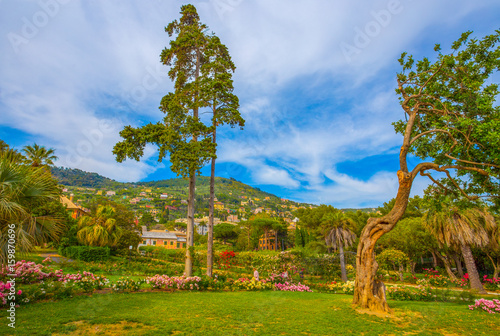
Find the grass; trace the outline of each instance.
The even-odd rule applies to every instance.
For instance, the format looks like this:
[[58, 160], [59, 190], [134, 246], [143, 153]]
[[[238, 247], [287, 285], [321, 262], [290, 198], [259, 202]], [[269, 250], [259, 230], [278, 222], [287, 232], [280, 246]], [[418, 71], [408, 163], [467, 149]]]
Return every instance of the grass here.
[[93, 334], [110, 335], [157, 335], [161, 334], [196, 335], [403, 335], [500, 335], [500, 316], [487, 314], [479, 311], [469, 311], [466, 304], [410, 302], [388, 302], [394, 311], [391, 317], [382, 317], [359, 313], [351, 307], [352, 296], [314, 293], [268, 292], [153, 292], [145, 293], [121, 294], [117, 293], [88, 296], [80, 296], [55, 302], [43, 302], [16, 309], [16, 330], [8, 328], [4, 310], [0, 312], [0, 335], [89, 335]]

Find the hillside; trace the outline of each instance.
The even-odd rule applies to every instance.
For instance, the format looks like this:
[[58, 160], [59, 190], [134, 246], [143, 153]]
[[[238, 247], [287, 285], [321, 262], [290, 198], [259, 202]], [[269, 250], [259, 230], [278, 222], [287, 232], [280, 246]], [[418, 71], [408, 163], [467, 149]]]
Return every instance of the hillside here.
[[[52, 168], [52, 174], [65, 188], [65, 192], [68, 196], [72, 194], [76, 203], [88, 208], [99, 198], [105, 197], [126, 206], [132, 210], [140, 212], [149, 212], [156, 216], [163, 216], [170, 219], [181, 218], [185, 216], [188, 196], [188, 183], [187, 179], [177, 178], [157, 181], [130, 183], [123, 183], [112, 180], [95, 173], [85, 172], [79, 169], [59, 168]], [[302, 206], [309, 207], [313, 205], [285, 200], [277, 196], [247, 185], [234, 179], [215, 177], [216, 199], [216, 215], [223, 219], [230, 215], [236, 215], [240, 217], [247, 218], [253, 214], [265, 211], [271, 215], [292, 218], [292, 212]], [[207, 215], [208, 209], [210, 178], [205, 176], [198, 176], [196, 190], [196, 211], [198, 215]]]

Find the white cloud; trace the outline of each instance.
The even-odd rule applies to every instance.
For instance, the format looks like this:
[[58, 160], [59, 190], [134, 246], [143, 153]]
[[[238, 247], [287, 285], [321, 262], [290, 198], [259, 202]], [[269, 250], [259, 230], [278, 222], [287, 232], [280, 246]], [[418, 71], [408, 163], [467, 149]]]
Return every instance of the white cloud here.
[[[291, 188], [308, 185], [307, 196], [334, 200], [328, 193], [332, 190], [346, 201], [369, 202], [390, 194], [391, 173], [380, 172], [384, 168], [374, 167], [374, 173], [366, 182], [334, 173], [337, 164], [345, 160], [356, 161], [371, 155], [393, 153], [400, 142], [389, 123], [402, 116], [393, 92], [396, 60], [402, 51], [420, 53], [422, 41], [450, 43], [464, 30], [474, 29], [470, 13], [488, 13], [499, 8], [498, 1], [443, 1], [377, 0], [368, 2], [264, 0], [255, 1], [211, 0], [196, 2], [202, 20], [228, 47], [236, 65], [235, 87], [242, 105], [241, 111], [247, 122], [246, 131], [239, 133], [221, 132], [218, 162], [234, 162], [247, 167], [256, 183], [269, 183]], [[155, 154], [149, 148], [143, 162], [117, 164], [111, 152], [113, 145], [119, 140], [118, 131], [127, 124], [139, 125], [162, 118], [158, 108], [161, 97], [173, 87], [158, 56], [170, 39], [163, 29], [169, 22], [179, 17], [180, 5], [188, 1], [107, 1], [91, 2], [73, 0], [48, 10], [37, 1], [0, 2], [0, 35], [6, 37], [0, 40], [0, 125], [18, 129], [31, 135], [38, 143], [56, 148], [63, 164], [97, 172], [119, 180], [138, 180], [157, 168], [144, 162]], [[113, 120], [113, 126], [95, 140], [102, 120]], [[312, 100], [299, 108], [292, 105], [302, 93]], [[344, 43], [356, 47], [356, 52], [347, 58], [341, 47]], [[71, 157], [79, 148], [84, 154], [77, 165]], [[322, 186], [326, 175], [336, 179], [333, 186]], [[11, 35], [16, 34], [24, 39], [13, 47]], [[39, 21], [44, 12], [48, 19], [46, 23]], [[400, 2], [390, 13], [391, 3]], [[85, 152], [87, 142], [93, 147]], [[484, 23], [480, 29], [490, 29]], [[457, 36], [443, 36], [452, 32]], [[358, 198], [352, 190], [359, 190]], [[29, 24], [34, 27], [29, 35]]]

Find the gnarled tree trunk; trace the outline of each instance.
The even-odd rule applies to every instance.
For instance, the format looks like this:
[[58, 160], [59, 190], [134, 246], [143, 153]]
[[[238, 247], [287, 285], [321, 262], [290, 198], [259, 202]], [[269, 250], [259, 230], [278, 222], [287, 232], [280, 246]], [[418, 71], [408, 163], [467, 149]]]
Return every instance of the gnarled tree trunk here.
[[374, 311], [391, 312], [386, 300], [385, 295], [384, 285], [376, 279], [376, 273], [378, 268], [378, 264], [375, 259], [374, 249], [377, 242], [383, 234], [388, 233], [402, 217], [406, 209], [408, 202], [412, 184], [413, 176], [400, 170], [398, 173], [399, 186], [395, 204], [392, 210], [386, 215], [380, 218], [369, 218], [367, 224], [361, 233], [357, 253], [356, 262], [357, 270], [353, 303], [360, 307]]

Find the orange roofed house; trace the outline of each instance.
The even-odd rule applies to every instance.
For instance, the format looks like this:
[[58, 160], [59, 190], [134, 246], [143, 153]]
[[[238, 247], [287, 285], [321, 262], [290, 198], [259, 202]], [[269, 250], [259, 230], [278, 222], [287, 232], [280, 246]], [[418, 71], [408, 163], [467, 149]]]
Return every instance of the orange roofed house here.
[[74, 204], [72, 200], [73, 196], [71, 195], [69, 200], [66, 196], [61, 196], [60, 199], [61, 203], [65, 206], [67, 210], [71, 212], [71, 217], [75, 219], [76, 219], [82, 216], [87, 215], [87, 210], [82, 207], [75, 204]]
[[152, 230], [148, 231], [146, 226], [142, 226], [142, 241], [138, 246], [160, 246], [169, 249], [177, 249], [186, 247], [186, 237], [178, 232], [171, 232], [167, 230]]

